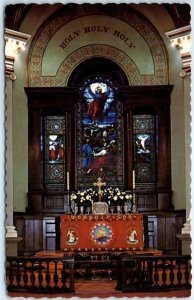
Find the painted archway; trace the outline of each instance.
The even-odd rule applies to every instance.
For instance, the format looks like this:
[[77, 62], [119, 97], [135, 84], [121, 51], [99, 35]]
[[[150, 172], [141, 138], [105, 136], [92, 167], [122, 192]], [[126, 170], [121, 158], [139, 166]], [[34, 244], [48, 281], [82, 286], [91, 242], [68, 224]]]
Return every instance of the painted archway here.
[[28, 76], [27, 81], [29, 86], [66, 86], [73, 70], [82, 62], [91, 58], [97, 57], [106, 58], [118, 64], [125, 73], [128, 79], [129, 85], [159, 85], [168, 84], [168, 61], [165, 46], [159, 34], [150, 22], [142, 15], [127, 5], [118, 5], [114, 4], [104, 5], [89, 5], [91, 4], [81, 5], [71, 4], [58, 11], [45, 21], [35, 36], [29, 52]]

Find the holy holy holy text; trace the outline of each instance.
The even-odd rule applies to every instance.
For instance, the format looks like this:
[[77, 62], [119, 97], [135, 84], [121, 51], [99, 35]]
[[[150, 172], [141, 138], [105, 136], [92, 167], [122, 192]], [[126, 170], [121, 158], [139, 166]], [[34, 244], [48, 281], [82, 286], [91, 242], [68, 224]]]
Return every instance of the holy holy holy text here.
[[82, 34], [95, 33], [93, 32], [105, 33], [109, 33], [118, 38], [122, 41], [130, 48], [136, 48], [136, 47], [132, 41], [123, 33], [115, 29], [111, 29], [110, 27], [99, 25], [91, 25], [93, 26], [88, 26], [81, 29], [74, 30], [72, 33], [68, 34], [60, 45], [61, 49], [65, 49], [69, 43], [78, 37]]

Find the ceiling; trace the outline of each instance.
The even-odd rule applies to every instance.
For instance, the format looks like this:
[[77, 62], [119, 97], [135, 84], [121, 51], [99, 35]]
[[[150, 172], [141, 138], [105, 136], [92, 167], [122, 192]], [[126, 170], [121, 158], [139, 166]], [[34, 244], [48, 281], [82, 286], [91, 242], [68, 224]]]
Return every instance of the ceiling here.
[[[20, 25], [21, 25], [23, 20], [33, 6], [38, 4], [10, 4], [12, 5], [7, 5], [5, 8], [5, 27], [14, 30], [19, 31]], [[189, 4], [179, 4], [175, 3], [177, 4], [162, 4], [167, 11], [171, 17], [173, 21], [176, 28], [184, 27], [185, 26], [189, 25], [191, 20], [191, 16], [190, 14], [191, 8]]]

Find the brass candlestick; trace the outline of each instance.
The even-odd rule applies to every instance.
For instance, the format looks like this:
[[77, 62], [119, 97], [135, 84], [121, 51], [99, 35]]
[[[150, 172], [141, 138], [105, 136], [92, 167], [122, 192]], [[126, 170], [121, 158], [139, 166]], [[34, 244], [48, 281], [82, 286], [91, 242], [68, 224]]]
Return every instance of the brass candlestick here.
[[133, 202], [132, 209], [132, 213], [136, 214], [137, 212], [136, 200], [135, 189], [135, 170], [133, 170], [132, 178], [133, 182], [132, 181], [133, 191]]

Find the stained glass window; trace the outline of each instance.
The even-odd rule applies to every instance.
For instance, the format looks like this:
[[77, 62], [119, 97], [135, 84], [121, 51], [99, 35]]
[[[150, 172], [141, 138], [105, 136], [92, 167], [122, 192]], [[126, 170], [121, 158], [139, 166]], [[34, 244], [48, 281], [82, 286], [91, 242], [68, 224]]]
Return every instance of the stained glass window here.
[[136, 173], [136, 186], [143, 187], [154, 187], [156, 182], [155, 175], [156, 140], [156, 128], [155, 124], [156, 124], [155, 116], [150, 114], [151, 115], [133, 115], [133, 137], [134, 159], [134, 165]]
[[85, 81], [81, 90], [81, 99], [78, 104], [77, 111], [77, 131], [77, 184], [78, 188], [92, 187], [98, 176], [103, 178], [108, 186], [112, 185], [123, 186], [123, 158], [122, 135], [122, 123], [121, 119], [122, 107], [120, 102], [116, 98], [117, 87], [109, 80], [101, 78], [94, 78], [96, 79]]
[[44, 129], [43, 150], [44, 156], [44, 168], [43, 166], [44, 172], [44, 184], [46, 188], [66, 188], [66, 170], [65, 147], [66, 146], [65, 139], [65, 116], [45, 116], [44, 121], [43, 119], [44, 125], [43, 127]]

